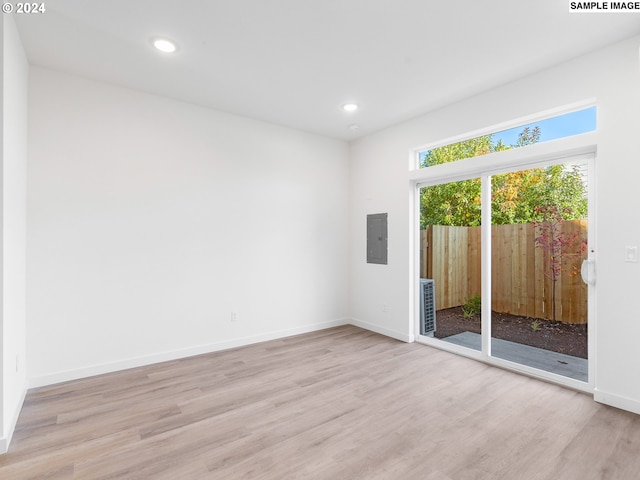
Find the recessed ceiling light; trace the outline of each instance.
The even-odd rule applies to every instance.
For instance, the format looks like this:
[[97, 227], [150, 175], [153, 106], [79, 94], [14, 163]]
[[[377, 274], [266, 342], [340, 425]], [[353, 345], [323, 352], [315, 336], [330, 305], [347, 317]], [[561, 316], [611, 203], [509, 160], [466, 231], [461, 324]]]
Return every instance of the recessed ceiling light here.
[[351, 112], [355, 111], [359, 108], [357, 104], [353, 103], [348, 103], [343, 105], [343, 110], [347, 112]]
[[167, 39], [163, 38], [158, 38], [153, 40], [153, 44], [155, 48], [165, 53], [173, 53], [177, 51], [177, 45], [173, 42]]
[[351, 130], [354, 131], [359, 129], [359, 125], [357, 124], [351, 124], [347, 127]]

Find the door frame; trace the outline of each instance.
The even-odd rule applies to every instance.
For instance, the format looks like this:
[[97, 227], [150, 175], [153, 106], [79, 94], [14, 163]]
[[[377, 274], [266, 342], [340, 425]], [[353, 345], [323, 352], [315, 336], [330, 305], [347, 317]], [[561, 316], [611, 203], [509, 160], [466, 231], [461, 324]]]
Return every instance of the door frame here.
[[[419, 275], [420, 269], [420, 188], [427, 186], [481, 177], [483, 198], [490, 197], [490, 183], [485, 179], [496, 174], [523, 169], [542, 167], [580, 159], [588, 162], [588, 258], [595, 266], [597, 249], [596, 238], [596, 185], [595, 166], [597, 155], [597, 137], [595, 132], [583, 134], [520, 148], [503, 151], [450, 163], [411, 171], [409, 175], [411, 206], [411, 258], [410, 309], [414, 334], [417, 342], [471, 358], [496, 366], [593, 394], [595, 383], [597, 318], [596, 313], [596, 283], [588, 284], [588, 381], [584, 382], [494, 357], [490, 355], [491, 341], [490, 322], [491, 302], [483, 302], [482, 321], [482, 347], [481, 351], [466, 348], [437, 339], [420, 335]], [[491, 225], [483, 221], [482, 234], [482, 298], [491, 298]], [[490, 218], [491, 202], [483, 202], [483, 219]]]

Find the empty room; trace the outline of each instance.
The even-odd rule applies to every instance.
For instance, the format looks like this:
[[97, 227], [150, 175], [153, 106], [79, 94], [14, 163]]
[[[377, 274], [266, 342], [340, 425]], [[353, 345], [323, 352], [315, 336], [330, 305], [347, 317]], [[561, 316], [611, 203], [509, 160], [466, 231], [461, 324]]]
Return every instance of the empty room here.
[[640, 310], [636, 302], [640, 288], [640, 187], [640, 5], [636, 2], [350, 0], [299, 1], [219, 0], [58, 0], [2, 3], [2, 159], [0, 325], [0, 479], [357, 479], [388, 480], [539, 479], [636, 479], [640, 470]]

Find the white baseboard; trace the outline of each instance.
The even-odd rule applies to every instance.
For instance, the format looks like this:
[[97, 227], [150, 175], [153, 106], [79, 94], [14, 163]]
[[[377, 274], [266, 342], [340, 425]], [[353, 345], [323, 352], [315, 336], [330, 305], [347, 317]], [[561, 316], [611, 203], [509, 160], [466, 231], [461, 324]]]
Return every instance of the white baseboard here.
[[352, 319], [348, 322], [355, 326], [399, 340], [404, 342], [411, 343], [415, 341], [415, 335], [397, 331], [393, 330], [360, 320], [356, 319]]
[[0, 454], [4, 454], [8, 451], [15, 428], [26, 397], [27, 391], [26, 384], [22, 390], [21, 397], [11, 417], [10, 422], [3, 437], [0, 437]]
[[640, 402], [637, 400], [622, 396], [602, 391], [596, 388], [594, 391], [594, 400], [597, 402], [631, 412], [640, 415]]
[[239, 347], [252, 344], [320, 330], [350, 324], [350, 319], [339, 319], [332, 321], [270, 332], [253, 336], [239, 338], [177, 350], [133, 358], [120, 361], [102, 364], [76, 369], [58, 372], [37, 377], [29, 378], [29, 388], [35, 388], [122, 370], [203, 354]]

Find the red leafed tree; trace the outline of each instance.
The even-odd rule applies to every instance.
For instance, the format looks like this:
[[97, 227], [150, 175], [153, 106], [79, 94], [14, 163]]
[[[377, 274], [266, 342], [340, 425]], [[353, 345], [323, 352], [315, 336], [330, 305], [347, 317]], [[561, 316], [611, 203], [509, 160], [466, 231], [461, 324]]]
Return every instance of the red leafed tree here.
[[561, 209], [554, 205], [536, 206], [536, 214], [543, 219], [534, 223], [537, 233], [535, 240], [536, 247], [543, 249], [548, 255], [548, 261], [545, 265], [544, 275], [552, 281], [552, 320], [556, 321], [556, 285], [563, 271], [567, 266], [571, 267], [570, 275], [575, 275], [578, 271], [577, 264], [570, 264], [564, 259], [568, 256], [575, 258], [585, 252], [587, 247], [585, 241], [579, 241], [579, 233], [566, 233], [563, 229], [563, 224], [566, 218], [571, 218], [572, 212], [568, 209]]

